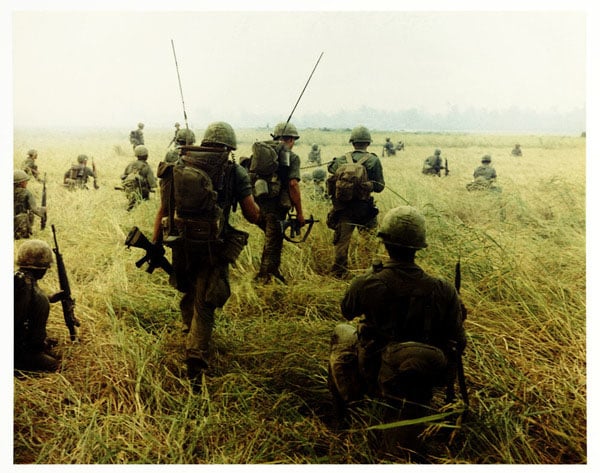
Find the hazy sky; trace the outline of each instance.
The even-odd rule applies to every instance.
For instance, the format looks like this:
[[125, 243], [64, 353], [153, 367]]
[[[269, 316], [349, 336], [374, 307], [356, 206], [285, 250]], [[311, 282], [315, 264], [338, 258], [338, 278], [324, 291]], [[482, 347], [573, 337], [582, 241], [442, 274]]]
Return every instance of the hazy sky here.
[[[586, 12], [574, 1], [570, 12], [528, 8], [524, 11], [505, 11], [498, 3], [494, 11], [426, 10], [427, 2], [415, 12], [415, 2], [372, 2], [359, 4], [351, 2], [308, 2], [308, 11], [282, 11], [284, 2], [252, 2], [253, 11], [244, 11], [244, 3], [219, 2], [214, 9], [230, 11], [181, 10], [201, 2], [167, 2], [171, 11], [165, 11], [165, 2], [98, 2], [104, 11], [82, 11], [79, 3], [66, 2], [71, 8], [49, 9], [41, 2], [20, 1], [12, 11], [13, 98], [14, 126], [93, 126], [114, 125], [132, 128], [138, 121], [162, 127], [184, 119], [171, 39], [175, 46], [187, 114], [191, 126], [200, 127], [213, 120], [228, 119], [234, 126], [254, 115], [271, 114], [286, 120], [322, 51], [323, 56], [294, 116], [321, 112], [327, 114], [366, 106], [384, 110], [420, 109], [428, 113], [445, 113], [454, 106], [462, 110], [470, 107], [500, 110], [515, 107], [544, 111], [568, 111], [586, 106]], [[536, 2], [519, 2], [524, 8]], [[158, 4], [164, 11], [153, 11]]]

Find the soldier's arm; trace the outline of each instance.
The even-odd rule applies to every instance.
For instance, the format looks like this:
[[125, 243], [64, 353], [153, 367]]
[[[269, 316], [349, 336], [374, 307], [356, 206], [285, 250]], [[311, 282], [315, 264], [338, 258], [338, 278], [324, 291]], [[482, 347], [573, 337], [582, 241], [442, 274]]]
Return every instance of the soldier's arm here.
[[385, 183], [383, 174], [383, 170], [381, 162], [378, 157], [373, 165], [372, 172], [372, 179], [371, 179], [373, 186], [373, 192], [379, 193], [383, 191], [385, 187]]
[[298, 179], [291, 179], [289, 182], [289, 191], [290, 199], [294, 208], [296, 211], [298, 222], [301, 226], [305, 224], [305, 220], [303, 214], [301, 198], [301, 194], [300, 187]]

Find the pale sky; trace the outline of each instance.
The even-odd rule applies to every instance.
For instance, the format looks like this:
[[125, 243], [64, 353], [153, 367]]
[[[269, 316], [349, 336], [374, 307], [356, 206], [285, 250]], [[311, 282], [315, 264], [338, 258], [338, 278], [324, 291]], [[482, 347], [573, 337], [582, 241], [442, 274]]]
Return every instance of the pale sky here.
[[[501, 110], [513, 107], [542, 111], [586, 109], [586, 13], [576, 2], [564, 3], [563, 11], [527, 8], [523, 11], [507, 11], [507, 1], [486, 12], [466, 9], [444, 12], [442, 8], [426, 10], [427, 2], [369, 2], [369, 11], [364, 2], [306, 2], [309, 11], [284, 11], [283, 2], [252, 2], [252, 11], [244, 11], [244, 2], [219, 2], [213, 11], [198, 10], [197, 2], [137, 2], [97, 2], [96, 11], [82, 11], [79, 3], [67, 2], [70, 8], [47, 8], [43, 2], [19, 1], [12, 12], [12, 40], [14, 126], [134, 126], [138, 121], [167, 126], [184, 118], [171, 40], [175, 46], [185, 104], [190, 125], [198, 129], [211, 121], [225, 119], [235, 125], [247, 125], [248, 117], [271, 114], [286, 120], [322, 51], [322, 58], [294, 114], [326, 114], [369, 107], [384, 110], [418, 109], [428, 113], [446, 113], [451, 107]], [[520, 2], [514, 5], [528, 6], [537, 2]], [[188, 5], [196, 11], [182, 11]], [[448, 2], [428, 2], [444, 6]]]

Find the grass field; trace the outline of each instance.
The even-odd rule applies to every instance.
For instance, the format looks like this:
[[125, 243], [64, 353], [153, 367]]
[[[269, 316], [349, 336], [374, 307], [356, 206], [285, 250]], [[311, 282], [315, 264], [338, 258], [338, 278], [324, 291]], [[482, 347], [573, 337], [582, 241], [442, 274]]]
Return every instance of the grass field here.
[[[353, 407], [350, 429], [341, 431], [331, 428], [331, 402], [326, 385], [329, 340], [333, 327], [342, 320], [338, 305], [349, 282], [330, 278], [327, 273], [333, 259], [332, 232], [325, 225], [328, 204], [310, 198], [310, 187], [304, 187], [304, 213], [319, 219], [306, 244], [284, 244], [282, 271], [289, 285], [254, 286], [252, 279], [261, 261], [262, 233], [235, 214], [232, 224], [251, 233], [250, 241], [231, 272], [232, 296], [217, 317], [213, 340], [213, 363], [201, 394], [193, 393], [185, 377], [178, 293], [168, 285], [166, 274], [158, 269], [152, 275], [134, 266], [144, 252], [123, 246], [128, 231], [136, 224], [150, 238], [159, 194], [127, 213], [125, 195], [113, 189], [133, 155], [126, 131], [50, 132], [15, 130], [13, 163], [19, 167], [30, 147], [39, 150], [38, 166], [48, 181], [48, 226], [42, 232], [36, 219], [34, 236], [52, 244], [51, 224], [55, 225], [81, 323], [79, 344], [70, 343], [59, 303], [52, 306], [48, 327], [49, 335], [58, 338], [64, 364], [58, 373], [14, 378], [14, 463], [65, 464], [298, 464], [393, 463], [406, 461], [400, 456], [379, 453], [374, 442], [380, 422], [377, 405], [359, 403]], [[468, 309], [468, 342], [464, 362], [471, 403], [468, 418], [459, 417], [460, 403], [441, 408], [450, 415], [430, 422], [425, 432], [428, 462], [444, 464], [580, 464], [587, 463], [585, 138], [569, 137], [374, 132], [371, 150], [379, 155], [386, 136], [406, 142], [406, 150], [383, 160], [387, 189], [375, 197], [381, 213], [408, 202], [426, 215], [429, 247], [417, 253], [417, 262], [427, 271], [452, 281], [455, 262], [460, 258], [462, 269], [462, 297]], [[319, 143], [325, 161], [350, 149], [348, 131], [299, 130], [301, 137], [294, 149], [305, 162], [312, 143]], [[69, 192], [62, 185], [62, 175], [81, 152], [93, 158], [98, 170], [100, 190]], [[468, 193], [465, 187], [483, 154], [491, 154], [502, 193]], [[385, 252], [376, 239], [354, 236], [350, 252], [352, 272], [359, 274]], [[164, 155], [172, 130], [144, 129], [153, 170]], [[448, 160], [450, 175], [440, 178], [421, 175], [422, 162], [437, 147]], [[238, 130], [237, 159], [249, 154], [252, 141], [269, 138], [267, 130]], [[54, 266], [40, 283], [48, 293], [59, 289]], [[509, 152], [517, 141], [523, 147], [523, 158], [512, 157]], [[42, 184], [30, 182], [29, 187], [40, 201]]]

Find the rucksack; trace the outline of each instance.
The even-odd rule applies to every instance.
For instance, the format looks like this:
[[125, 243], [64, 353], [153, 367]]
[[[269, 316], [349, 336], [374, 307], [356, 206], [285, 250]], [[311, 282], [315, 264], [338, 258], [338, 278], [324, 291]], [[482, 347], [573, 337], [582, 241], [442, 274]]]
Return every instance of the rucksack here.
[[140, 192], [149, 191], [149, 184], [147, 180], [140, 173], [142, 167], [136, 163], [132, 167], [131, 171], [122, 179], [124, 189], [129, 192]]
[[366, 155], [357, 162], [353, 162], [352, 157], [352, 153], [348, 152], [345, 156], [347, 162], [338, 166], [333, 175], [329, 177], [327, 182], [329, 194], [338, 202], [348, 202], [354, 200], [368, 200], [372, 190], [372, 184], [369, 180], [366, 168], [363, 164], [367, 161], [370, 155]]
[[205, 243], [218, 240], [224, 225], [223, 211], [218, 202], [218, 191], [224, 186], [228, 160], [228, 153], [219, 151], [207, 153], [208, 149], [200, 152], [194, 151], [188, 151], [178, 164], [173, 165], [174, 224], [179, 235], [189, 242], [198, 242]]
[[[283, 151], [281, 142], [276, 141], [255, 141], [252, 146], [252, 154], [250, 159], [249, 172], [253, 188], [253, 193], [256, 198], [270, 198], [277, 197], [280, 193], [282, 185], [280, 177], [278, 172], [279, 168], [279, 154]], [[259, 180], [265, 181], [267, 186], [267, 192], [265, 193], [261, 190], [256, 190], [256, 182]]]

